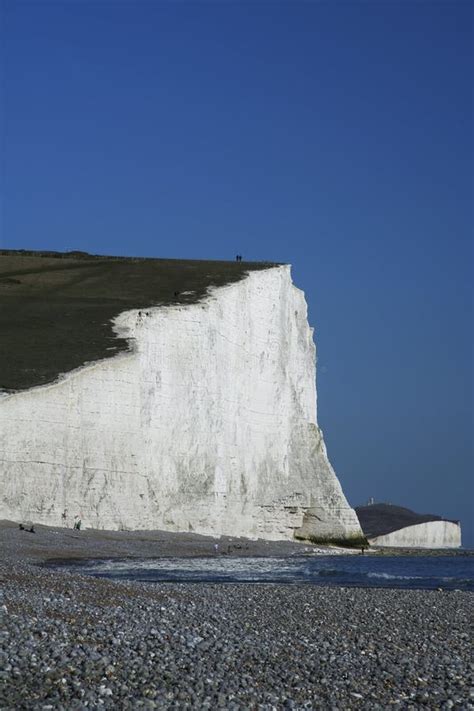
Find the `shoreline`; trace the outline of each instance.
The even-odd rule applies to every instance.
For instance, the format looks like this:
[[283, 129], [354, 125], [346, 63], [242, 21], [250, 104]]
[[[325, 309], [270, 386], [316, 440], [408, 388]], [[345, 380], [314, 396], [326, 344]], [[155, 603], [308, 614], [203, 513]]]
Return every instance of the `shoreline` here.
[[[327, 555], [361, 555], [361, 549], [315, 545], [311, 543], [285, 540], [277, 541], [239, 538], [228, 536], [215, 537], [191, 533], [141, 530], [131, 531], [112, 531], [93, 529], [76, 530], [65, 528], [35, 525], [35, 533], [20, 530], [17, 522], [2, 520], [0, 524], [0, 558], [18, 560], [38, 565], [71, 564], [102, 559], [145, 559], [214, 557], [218, 556], [240, 557], [281, 557]], [[473, 556], [474, 551], [459, 549], [385, 549], [369, 548], [364, 551], [364, 555], [433, 556]]]
[[[456, 590], [409, 590], [315, 585], [304, 583], [195, 583], [118, 581], [81, 574], [81, 564], [107, 557], [118, 560], [127, 550], [128, 559], [178, 557], [184, 558], [217, 557], [209, 549], [215, 539], [191, 534], [165, 534], [161, 532], [119, 532], [75, 531], [38, 526], [35, 534], [19, 530], [17, 524], [1, 522], [0, 529], [0, 708], [4, 711], [64, 711], [160, 709], [248, 711], [278, 711], [310, 709], [382, 709], [451, 708], [474, 709], [474, 698], [468, 680], [471, 657], [469, 621], [474, 593]], [[291, 542], [233, 541], [232, 557], [315, 556], [314, 547]], [[52, 568], [59, 563], [61, 554], [66, 565], [77, 565], [77, 570]]]
[[222, 536], [209, 536], [193, 533], [152, 530], [117, 531], [91, 529], [75, 529], [35, 525], [35, 533], [19, 529], [19, 524], [11, 521], [0, 521], [0, 548], [5, 556], [38, 564], [50, 564], [56, 561], [72, 564], [87, 560], [109, 559], [145, 559], [214, 557], [218, 556], [241, 557], [289, 557], [297, 555], [359, 555], [361, 550], [332, 546], [319, 546], [309, 543], [286, 540], [273, 541]]
[[89, 709], [178, 709], [246, 711], [251, 708], [266, 711], [293, 709], [362, 709], [474, 708], [469, 688], [470, 641], [468, 631], [473, 593], [457, 591], [415, 590], [240, 583], [146, 583], [113, 581], [42, 567], [18, 561], [0, 562], [0, 694], [2, 711], [85, 711]]

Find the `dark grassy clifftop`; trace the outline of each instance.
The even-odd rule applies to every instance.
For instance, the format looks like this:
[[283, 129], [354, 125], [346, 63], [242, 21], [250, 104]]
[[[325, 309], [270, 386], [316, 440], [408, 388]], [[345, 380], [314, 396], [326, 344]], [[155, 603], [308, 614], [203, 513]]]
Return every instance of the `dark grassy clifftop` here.
[[201, 300], [210, 286], [221, 286], [242, 279], [247, 271], [264, 269], [277, 265], [264, 263], [127, 258], [99, 256], [78, 252], [69, 253], [10, 251], [2, 250], [0, 257], [0, 390], [22, 390], [54, 381], [58, 376], [91, 361], [105, 358], [127, 349], [127, 340], [117, 338], [112, 329], [111, 319], [128, 309], [180, 303], [190, 304]]
[[419, 514], [407, 508], [388, 504], [381, 503], [364, 506], [360, 506], [355, 508], [358, 517], [364, 534], [369, 538], [388, 534], [392, 532], [406, 527], [428, 522], [445, 520], [441, 516], [430, 514]]

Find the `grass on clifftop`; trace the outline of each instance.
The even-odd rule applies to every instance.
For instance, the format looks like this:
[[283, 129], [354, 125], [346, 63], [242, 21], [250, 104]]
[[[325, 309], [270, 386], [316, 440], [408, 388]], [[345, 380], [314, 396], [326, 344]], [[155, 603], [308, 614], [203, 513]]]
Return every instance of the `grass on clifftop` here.
[[161, 305], [196, 303], [205, 296], [208, 288], [222, 286], [242, 279], [247, 271], [263, 269], [278, 265], [265, 263], [103, 257], [81, 253], [32, 252], [3, 250], [0, 255], [0, 390], [22, 390], [54, 381], [59, 375], [89, 362], [109, 357], [128, 349], [127, 341], [119, 338], [113, 333], [111, 320], [124, 310]]

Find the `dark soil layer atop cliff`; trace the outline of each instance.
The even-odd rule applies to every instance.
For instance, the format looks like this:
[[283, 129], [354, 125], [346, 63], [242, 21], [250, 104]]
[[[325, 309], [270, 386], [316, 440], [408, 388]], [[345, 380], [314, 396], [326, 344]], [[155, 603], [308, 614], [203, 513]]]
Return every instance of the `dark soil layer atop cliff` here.
[[373, 504], [366, 506], [360, 506], [355, 508], [358, 517], [363, 531], [367, 538], [384, 535], [403, 528], [432, 521], [439, 521], [443, 520], [441, 516], [430, 514], [418, 514], [409, 509], [394, 505], [380, 503], [382, 504]]
[[0, 256], [0, 390], [22, 390], [54, 381], [61, 373], [70, 371], [88, 362], [110, 357], [128, 348], [127, 340], [117, 338], [112, 329], [111, 320], [124, 310], [161, 305], [189, 304], [199, 301], [210, 287], [219, 286], [240, 280], [249, 270], [260, 270], [276, 265], [264, 263], [127, 258], [119, 258], [76, 253], [33, 252], [2, 250]]

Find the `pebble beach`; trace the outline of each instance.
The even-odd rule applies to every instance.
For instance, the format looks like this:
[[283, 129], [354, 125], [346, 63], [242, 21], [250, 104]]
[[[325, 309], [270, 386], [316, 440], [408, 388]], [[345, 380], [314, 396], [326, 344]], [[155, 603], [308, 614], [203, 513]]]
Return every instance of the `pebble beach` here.
[[[317, 587], [312, 585], [135, 583], [104, 580], [42, 567], [48, 548], [35, 534], [18, 535], [11, 525], [0, 527], [0, 540], [3, 544], [0, 566], [0, 709], [74, 710], [79, 709], [389, 709], [473, 709], [471, 638], [472, 592]], [[57, 558], [64, 550], [63, 541], [53, 552]], [[46, 529], [44, 535], [62, 536]]]

